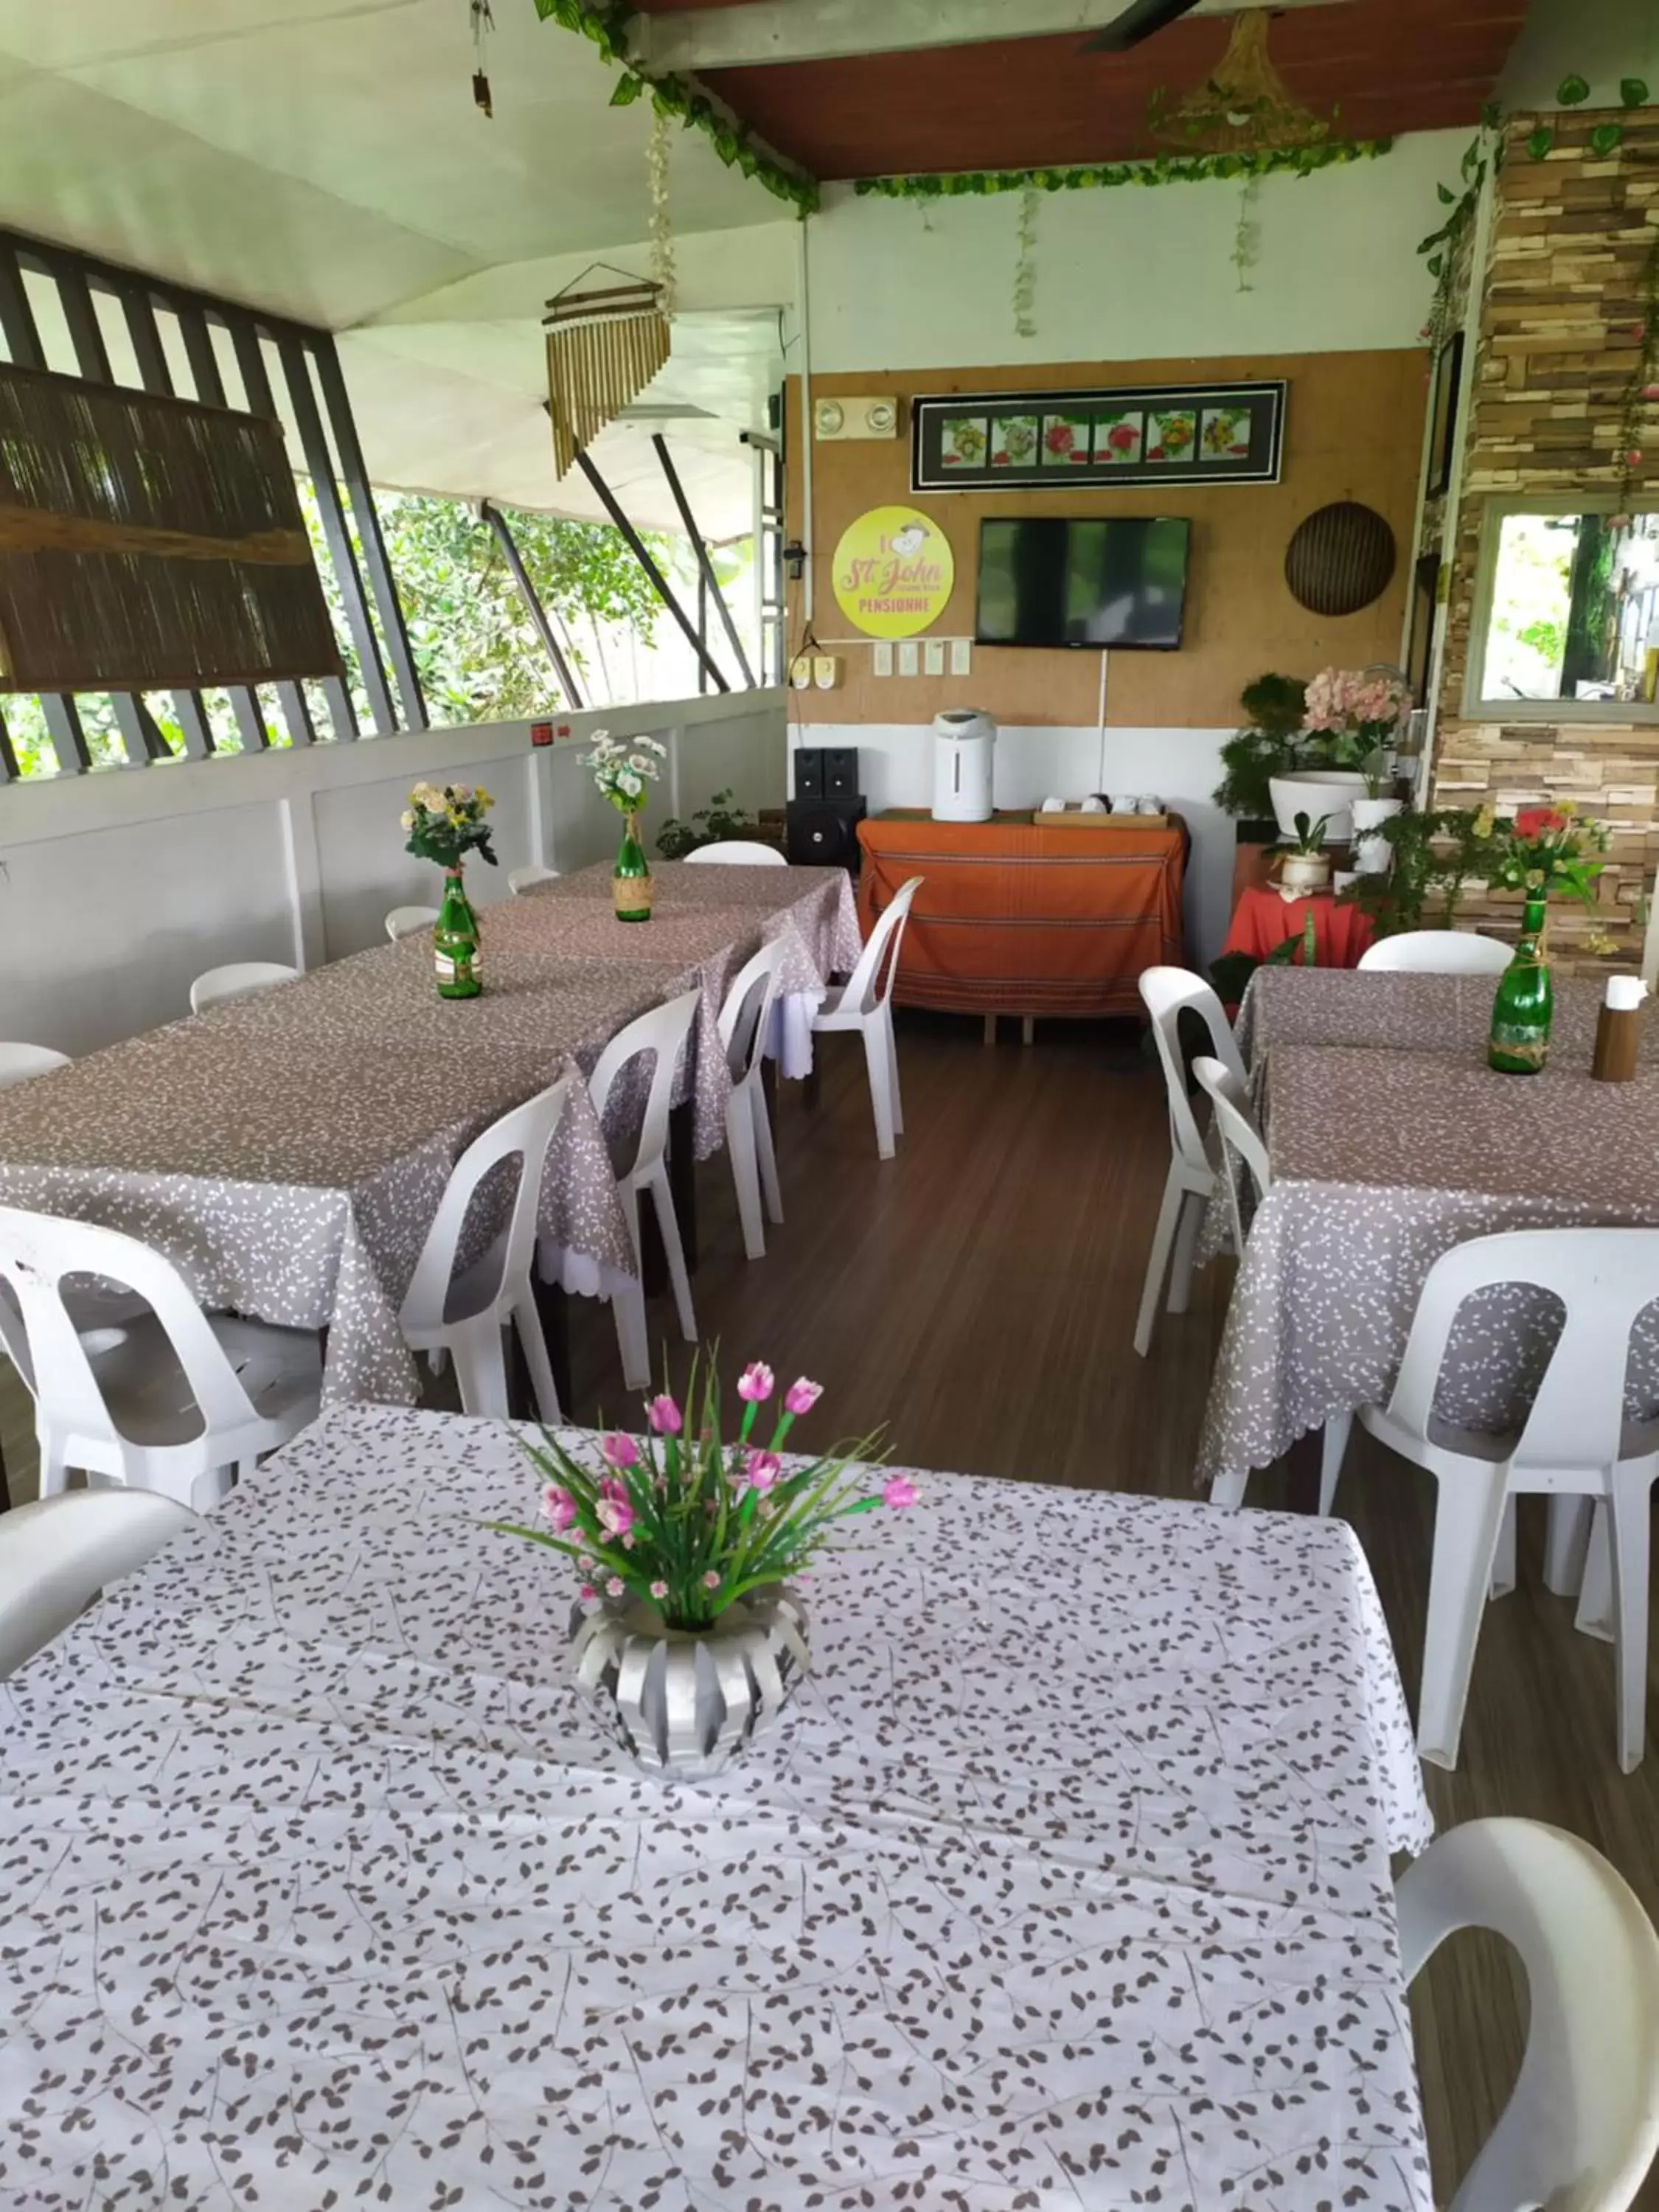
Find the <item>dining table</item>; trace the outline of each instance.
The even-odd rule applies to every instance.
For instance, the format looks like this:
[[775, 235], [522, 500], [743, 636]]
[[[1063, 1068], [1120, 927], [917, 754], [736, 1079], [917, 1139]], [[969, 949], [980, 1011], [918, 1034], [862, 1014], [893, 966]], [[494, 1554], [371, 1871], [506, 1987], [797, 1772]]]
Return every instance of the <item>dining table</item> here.
[[[716, 1022], [730, 981], [763, 942], [783, 941], [780, 988], [796, 1009], [796, 1041], [833, 975], [854, 965], [860, 945], [848, 878], [840, 869], [659, 864], [650, 923], [617, 920], [608, 865], [585, 870], [482, 910], [483, 994], [470, 1001], [439, 998], [426, 934], [379, 946], [114, 1045], [0, 1092], [0, 1203], [94, 1221], [137, 1237], [167, 1255], [204, 1305], [284, 1326], [326, 1330], [323, 1402], [415, 1402], [417, 1372], [398, 1322], [403, 1298], [456, 1159], [485, 1127], [568, 1073], [575, 1073], [543, 1177], [538, 1243], [543, 1275], [569, 1292], [608, 1297], [639, 1270], [611, 1158], [639, 1113], [650, 1069], [643, 1060], [617, 1085], [601, 1128], [585, 1082], [610, 1040], [635, 1018], [691, 989], [700, 1002], [676, 1080], [683, 1167], [723, 1146], [731, 1078]], [[497, 1233], [511, 1189], [497, 1176], [470, 1212], [462, 1262]]]
[[[1600, 1082], [1589, 1072], [1603, 986], [1592, 977], [1559, 979], [1549, 1060], [1536, 1074], [1499, 1074], [1486, 1064], [1493, 977], [1285, 968], [1259, 970], [1250, 980], [1236, 1029], [1266, 1138], [1272, 1180], [1248, 1227], [1212, 1377], [1196, 1467], [1200, 1486], [1268, 1465], [1334, 1415], [1387, 1401], [1428, 1271], [1455, 1243], [1505, 1231], [1572, 1225], [1659, 1225], [1659, 1065], [1645, 1065], [1631, 1082]], [[1492, 1286], [1466, 1301], [1455, 1323], [1437, 1391], [1437, 1415], [1462, 1427], [1498, 1433], [1517, 1425], [1559, 1332], [1559, 1310], [1541, 1291], [1513, 1283]], [[1628, 1417], [1645, 1421], [1659, 1408], [1659, 1305], [1638, 1318], [1626, 1387]], [[1224, 1207], [1212, 1201], [1200, 1237], [1200, 1253], [1216, 1248]]]
[[791, 1703], [714, 1780], [690, 1784], [640, 1771], [572, 1676], [573, 1565], [489, 1524], [534, 1517], [542, 1483], [513, 1424], [358, 1404], [326, 1414], [5, 1682], [0, 1839], [7, 1926], [0, 1955], [0, 2202], [46, 2212], [365, 2205], [607, 2212], [1007, 2212], [1049, 2204], [1428, 2212], [1432, 2203], [1389, 1868], [1431, 1834], [1399, 1676], [1364, 1557], [1346, 1524], [1023, 1481], [918, 1474], [914, 1506], [863, 1516], [856, 1547], [825, 1550], [803, 1588], [812, 1663]]

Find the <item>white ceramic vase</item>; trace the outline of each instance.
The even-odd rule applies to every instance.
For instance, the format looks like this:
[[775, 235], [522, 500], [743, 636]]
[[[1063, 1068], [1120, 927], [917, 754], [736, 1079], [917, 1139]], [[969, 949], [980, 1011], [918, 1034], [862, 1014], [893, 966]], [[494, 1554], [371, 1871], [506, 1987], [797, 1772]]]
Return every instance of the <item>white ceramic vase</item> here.
[[1366, 779], [1357, 771], [1309, 769], [1270, 778], [1270, 792], [1280, 836], [1288, 841], [1297, 836], [1295, 817], [1298, 812], [1306, 814], [1310, 823], [1328, 817], [1326, 843], [1344, 844], [1352, 841], [1352, 810], [1354, 799], [1364, 798]]
[[1355, 848], [1355, 869], [1361, 873], [1386, 873], [1390, 858], [1389, 844], [1377, 832], [1385, 822], [1403, 811], [1404, 802], [1398, 798], [1377, 799], [1364, 798], [1354, 800], [1351, 809]]

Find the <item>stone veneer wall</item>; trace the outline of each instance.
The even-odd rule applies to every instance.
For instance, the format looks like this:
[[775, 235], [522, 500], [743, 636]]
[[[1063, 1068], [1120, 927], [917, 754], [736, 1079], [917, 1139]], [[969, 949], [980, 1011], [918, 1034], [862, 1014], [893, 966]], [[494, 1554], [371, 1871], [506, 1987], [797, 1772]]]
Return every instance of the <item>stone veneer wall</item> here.
[[[1619, 116], [1596, 111], [1510, 118], [1499, 174], [1481, 312], [1441, 675], [1432, 804], [1476, 806], [1489, 799], [1502, 807], [1571, 798], [1609, 824], [1613, 839], [1594, 913], [1569, 903], [1554, 908], [1551, 941], [1560, 968], [1597, 966], [1589, 939], [1613, 943], [1603, 963], [1626, 968], [1641, 960], [1647, 907], [1659, 861], [1659, 725], [1468, 721], [1461, 714], [1481, 519], [1486, 495], [1613, 490], [1620, 475], [1614, 448], [1623, 397], [1637, 363], [1645, 264], [1659, 240], [1659, 110]], [[1645, 417], [1638, 484], [1648, 505], [1659, 503], [1659, 407]], [[1514, 920], [1516, 898], [1470, 890], [1464, 921]], [[1626, 141], [1608, 159], [1596, 159], [1588, 146], [1591, 129], [1609, 119], [1625, 124]], [[1555, 146], [1543, 161], [1528, 155], [1524, 141], [1540, 122], [1554, 130]]]

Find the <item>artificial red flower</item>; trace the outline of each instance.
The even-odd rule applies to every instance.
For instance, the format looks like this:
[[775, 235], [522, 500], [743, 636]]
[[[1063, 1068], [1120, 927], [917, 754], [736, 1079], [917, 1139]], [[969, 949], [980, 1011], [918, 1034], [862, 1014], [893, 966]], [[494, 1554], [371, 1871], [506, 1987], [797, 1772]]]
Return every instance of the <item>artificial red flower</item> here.
[[1524, 840], [1558, 834], [1568, 828], [1568, 817], [1558, 811], [1548, 807], [1538, 806], [1518, 811], [1515, 817], [1515, 830]]

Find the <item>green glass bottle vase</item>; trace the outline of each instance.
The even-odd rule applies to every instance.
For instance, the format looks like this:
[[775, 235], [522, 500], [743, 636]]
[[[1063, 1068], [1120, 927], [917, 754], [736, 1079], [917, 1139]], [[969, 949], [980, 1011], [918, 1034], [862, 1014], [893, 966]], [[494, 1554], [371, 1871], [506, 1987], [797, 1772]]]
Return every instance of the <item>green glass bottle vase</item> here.
[[1499, 980], [1493, 1007], [1488, 1058], [1491, 1067], [1502, 1073], [1530, 1073], [1540, 1072], [1547, 1062], [1553, 1012], [1552, 982], [1545, 945], [1547, 902], [1541, 898], [1526, 901], [1522, 932], [1510, 964]]
[[638, 834], [638, 815], [631, 811], [625, 816], [625, 828], [613, 875], [613, 895], [616, 919], [627, 922], [643, 922], [651, 920], [653, 887], [649, 863]]
[[471, 999], [482, 992], [482, 958], [477, 921], [465, 890], [463, 869], [458, 866], [447, 871], [444, 895], [434, 933], [435, 971], [438, 994], [446, 999]]

